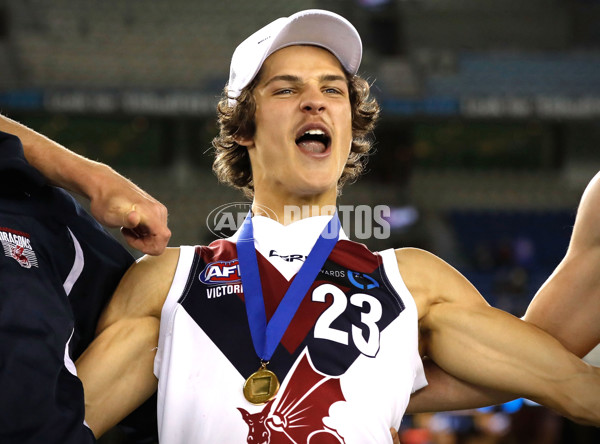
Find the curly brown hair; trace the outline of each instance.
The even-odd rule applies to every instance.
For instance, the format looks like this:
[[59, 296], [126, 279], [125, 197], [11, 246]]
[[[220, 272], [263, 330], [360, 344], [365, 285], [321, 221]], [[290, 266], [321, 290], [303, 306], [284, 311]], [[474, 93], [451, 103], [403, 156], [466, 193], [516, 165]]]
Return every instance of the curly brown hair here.
[[[253, 91], [259, 81], [260, 73], [249, 85], [244, 88], [234, 104], [230, 106], [227, 85], [223, 91], [222, 96], [217, 106], [217, 120], [220, 132], [213, 140], [212, 144], [215, 149], [215, 158], [213, 164], [213, 170], [220, 181], [243, 191], [247, 197], [253, 198], [254, 188], [250, 160], [247, 149], [235, 141], [235, 137], [253, 137], [255, 130], [254, 118], [256, 107]], [[343, 185], [358, 178], [364, 170], [372, 144], [369, 136], [372, 131], [379, 116], [380, 108], [375, 98], [370, 97], [370, 87], [367, 81], [359, 76], [346, 73], [349, 90], [349, 95], [352, 111], [352, 124], [353, 138], [349, 157], [338, 183], [338, 192], [342, 190]]]

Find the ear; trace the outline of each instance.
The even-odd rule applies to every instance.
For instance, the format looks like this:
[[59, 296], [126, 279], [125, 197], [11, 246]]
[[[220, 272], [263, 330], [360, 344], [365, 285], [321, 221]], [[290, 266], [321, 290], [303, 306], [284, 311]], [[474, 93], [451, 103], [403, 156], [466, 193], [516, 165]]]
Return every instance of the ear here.
[[250, 415], [245, 409], [241, 408], [238, 407], [238, 409], [242, 415], [245, 421]]
[[253, 138], [239, 135], [234, 135], [234, 139], [237, 144], [242, 146], [249, 147], [253, 145]]

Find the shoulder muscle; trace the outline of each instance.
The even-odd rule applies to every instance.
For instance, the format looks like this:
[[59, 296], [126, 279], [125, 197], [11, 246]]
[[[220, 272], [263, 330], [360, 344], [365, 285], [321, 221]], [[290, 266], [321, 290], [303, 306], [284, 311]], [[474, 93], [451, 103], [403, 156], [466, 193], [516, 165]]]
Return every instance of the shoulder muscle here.
[[424, 250], [413, 248], [396, 249], [396, 256], [399, 270], [417, 305], [420, 320], [426, 316], [432, 306], [437, 304], [448, 303], [460, 305], [488, 305], [476, 289], [462, 274], [449, 264], [435, 255]]
[[171, 285], [178, 261], [179, 255], [179, 248], [167, 248], [164, 253], [159, 256], [146, 255], [133, 264], [122, 278], [112, 298], [100, 319], [98, 326], [98, 333], [119, 319], [151, 316], [160, 319], [161, 310]]

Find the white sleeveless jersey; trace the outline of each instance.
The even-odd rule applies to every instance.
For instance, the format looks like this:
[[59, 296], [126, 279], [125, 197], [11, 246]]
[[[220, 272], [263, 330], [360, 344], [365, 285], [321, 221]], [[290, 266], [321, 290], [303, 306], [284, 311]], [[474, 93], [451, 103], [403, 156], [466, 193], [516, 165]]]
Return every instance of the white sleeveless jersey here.
[[[341, 233], [340, 238], [301, 304], [267, 366], [279, 377], [281, 387], [275, 399], [261, 407], [251, 404], [244, 398], [242, 388], [246, 379], [261, 366], [254, 349], [247, 320], [234, 238], [216, 241], [207, 247], [182, 247], [174, 279], [162, 311], [158, 352], [155, 361], [155, 373], [158, 378], [158, 423], [160, 444], [239, 444], [342, 443], [347, 444], [392, 443], [389, 428], [399, 426], [412, 392], [427, 384], [418, 350], [417, 306], [400, 277], [393, 249], [374, 254], [361, 244], [350, 241]], [[284, 227], [266, 218], [254, 217], [254, 230], [267, 319], [271, 316], [329, 218], [323, 217], [306, 219]]]

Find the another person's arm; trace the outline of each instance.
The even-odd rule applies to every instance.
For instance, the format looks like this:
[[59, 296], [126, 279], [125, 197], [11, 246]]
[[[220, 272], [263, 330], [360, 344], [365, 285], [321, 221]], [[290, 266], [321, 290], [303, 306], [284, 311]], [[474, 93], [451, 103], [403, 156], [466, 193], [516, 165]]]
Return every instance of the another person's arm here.
[[86, 420], [97, 438], [119, 422], [140, 405], [156, 390], [157, 380], [153, 373], [153, 364], [158, 342], [161, 309], [171, 284], [178, 259], [179, 249], [167, 249], [163, 255], [157, 257], [145, 256], [130, 268], [121, 281], [114, 295], [98, 323], [97, 337], [76, 362], [77, 371], [84, 387], [86, 410]]
[[414, 393], [411, 397], [405, 413], [410, 414], [459, 410], [464, 410], [501, 404], [517, 398], [515, 395], [466, 382], [451, 375], [446, 372], [430, 359], [424, 358], [424, 366], [428, 385]]
[[593, 348], [600, 343], [600, 172], [590, 182], [583, 194], [574, 225], [572, 237], [566, 255], [550, 277], [539, 290], [527, 309], [524, 320], [541, 328], [555, 337], [568, 349], [582, 358]]
[[[523, 319], [529, 323], [542, 329], [558, 339], [567, 349], [581, 358], [600, 342], [600, 273], [598, 267], [600, 263], [600, 194], [600, 172], [589, 183], [582, 197], [573, 230], [573, 234], [566, 255], [557, 268], [536, 294]], [[412, 396], [407, 412], [414, 413], [433, 411], [465, 409], [506, 402], [515, 397], [508, 394], [479, 387], [454, 378], [430, 361], [425, 363], [429, 385]]]
[[27, 161], [37, 169], [53, 184], [87, 197], [90, 201], [92, 214], [101, 223], [108, 227], [122, 227], [122, 232], [129, 245], [145, 253], [155, 255], [162, 253], [167, 244], [171, 234], [167, 226], [167, 210], [165, 206], [131, 182], [106, 165], [78, 155], [44, 136], [5, 116], [0, 115], [0, 130], [15, 135], [21, 139]]
[[398, 264], [403, 277], [417, 304], [419, 311], [419, 324], [427, 356], [448, 373], [469, 383], [528, 398], [555, 410], [561, 414], [581, 423], [600, 424], [600, 369], [593, 368], [569, 352], [555, 339], [540, 329], [500, 310], [490, 307], [471, 284], [459, 273], [444, 261], [424, 251], [415, 249], [397, 250]]

